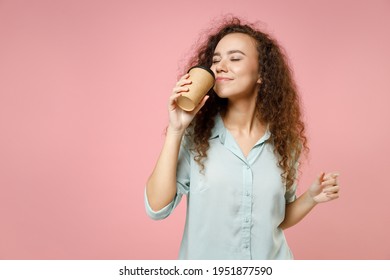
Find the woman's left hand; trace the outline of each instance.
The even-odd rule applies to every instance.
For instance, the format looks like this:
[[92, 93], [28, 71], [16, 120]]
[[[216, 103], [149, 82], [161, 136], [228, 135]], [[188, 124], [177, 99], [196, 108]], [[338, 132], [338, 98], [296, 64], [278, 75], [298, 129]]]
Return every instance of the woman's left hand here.
[[317, 203], [321, 203], [330, 201], [339, 197], [340, 185], [339, 187], [337, 179], [339, 175], [338, 173], [330, 173], [326, 174], [322, 172], [317, 179], [313, 183], [310, 187], [308, 191], [311, 198]]

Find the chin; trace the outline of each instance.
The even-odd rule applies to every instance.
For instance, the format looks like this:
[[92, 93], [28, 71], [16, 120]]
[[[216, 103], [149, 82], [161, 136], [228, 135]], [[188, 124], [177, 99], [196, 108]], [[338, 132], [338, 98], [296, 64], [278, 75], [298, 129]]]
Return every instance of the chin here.
[[227, 98], [231, 96], [232, 95], [228, 92], [223, 90], [218, 90], [214, 89], [214, 91], [218, 97], [223, 98]]

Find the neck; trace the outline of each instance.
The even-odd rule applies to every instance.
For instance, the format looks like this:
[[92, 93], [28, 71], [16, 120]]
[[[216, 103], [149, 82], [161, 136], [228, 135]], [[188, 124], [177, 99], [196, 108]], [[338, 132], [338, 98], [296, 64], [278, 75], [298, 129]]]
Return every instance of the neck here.
[[237, 132], [241, 134], [251, 134], [255, 130], [257, 130], [263, 126], [260, 120], [259, 112], [256, 109], [256, 104], [255, 100], [244, 99], [246, 100], [241, 100], [233, 101], [229, 100], [226, 113], [223, 118], [225, 126], [228, 130]]

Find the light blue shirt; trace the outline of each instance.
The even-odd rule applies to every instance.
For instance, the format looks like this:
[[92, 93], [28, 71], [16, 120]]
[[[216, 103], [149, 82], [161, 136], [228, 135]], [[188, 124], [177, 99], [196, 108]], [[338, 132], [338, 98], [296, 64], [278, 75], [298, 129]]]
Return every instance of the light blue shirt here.
[[177, 194], [171, 203], [159, 211], [153, 211], [150, 206], [145, 192], [146, 213], [153, 219], [163, 219], [170, 215], [181, 199], [183, 195], [187, 195], [187, 205], [186, 222], [178, 259], [292, 259], [293, 257], [287, 243], [283, 232], [278, 226], [284, 219], [286, 204], [295, 200], [296, 185], [287, 191], [280, 175], [282, 171], [277, 165], [278, 159], [269, 140], [271, 133], [267, 130], [263, 137], [254, 145], [246, 158], [233, 137], [225, 127], [221, 118], [218, 114], [209, 142], [210, 144], [203, 174], [194, 159], [194, 155], [189, 149], [184, 136], [179, 155], [177, 171]]

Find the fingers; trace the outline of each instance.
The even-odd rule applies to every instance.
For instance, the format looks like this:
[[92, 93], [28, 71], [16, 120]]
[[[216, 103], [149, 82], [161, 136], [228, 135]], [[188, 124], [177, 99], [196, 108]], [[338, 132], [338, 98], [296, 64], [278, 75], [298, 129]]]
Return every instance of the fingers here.
[[325, 176], [324, 177], [322, 183], [321, 181], [322, 192], [325, 193], [328, 198], [333, 199], [339, 198], [340, 194], [339, 195], [340, 190], [340, 186], [338, 184], [338, 179], [337, 181], [339, 174], [337, 173], [330, 173]]
[[172, 94], [169, 98], [168, 106], [171, 111], [175, 109], [176, 109], [176, 105], [178, 97], [182, 96], [181, 95], [181, 93], [176, 93]]
[[336, 186], [338, 183], [336, 178], [331, 178], [333, 179], [329, 179], [325, 180], [325, 178], [321, 183], [322, 186]]
[[338, 193], [340, 189], [340, 187], [338, 186], [330, 186], [332, 187], [327, 187], [323, 189], [323, 192], [327, 194]]
[[172, 93], [170, 97], [169, 96], [169, 101], [168, 106], [171, 111], [176, 109], [177, 108], [176, 105], [178, 97], [180, 97], [183, 92], [188, 92], [189, 90], [189, 88], [185, 86], [188, 85], [192, 83], [192, 81], [187, 78], [189, 78], [189, 74], [186, 74], [182, 76], [176, 84], [172, 91]]
[[338, 178], [339, 174], [337, 173], [329, 173], [325, 175], [322, 182], [328, 184], [328, 185], [330, 184], [336, 186], [334, 185], [338, 185]]
[[189, 79], [190, 75], [187, 73], [188, 74], [184, 74], [179, 80], [176, 84], [177, 86], [181, 86], [185, 85], [190, 84], [193, 82]]
[[339, 196], [339, 193], [334, 193], [332, 194], [327, 194], [326, 196], [332, 200], [335, 199], [339, 198], [340, 194]]
[[325, 174], [323, 171], [318, 177], [319, 182], [321, 183], [324, 179]]
[[340, 174], [336, 172], [331, 172], [333, 173], [329, 173], [324, 176], [324, 179], [330, 179], [334, 178], [332, 179], [337, 179], [337, 178]]
[[173, 89], [173, 92], [171, 93], [176, 94], [182, 92], [188, 92], [189, 90], [188, 86], [187, 88], [186, 86], [191, 84], [192, 82], [189, 78], [189, 74], [185, 74], [185, 75], [181, 77], [179, 81], [178, 81]]

